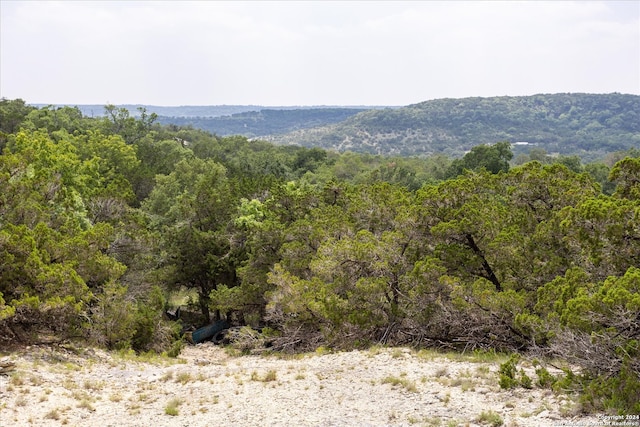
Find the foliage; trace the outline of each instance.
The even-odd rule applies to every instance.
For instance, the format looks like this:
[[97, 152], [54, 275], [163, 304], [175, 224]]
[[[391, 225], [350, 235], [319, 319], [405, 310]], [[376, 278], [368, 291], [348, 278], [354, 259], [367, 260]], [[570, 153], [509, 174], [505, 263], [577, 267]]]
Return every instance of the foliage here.
[[[128, 347], [131, 343], [131, 334], [137, 332], [129, 319], [136, 317], [134, 297], [126, 286], [117, 283], [125, 277], [128, 268], [112, 255], [118, 252], [126, 229], [132, 225], [127, 204], [132, 201], [132, 191], [128, 180], [134, 177], [139, 164], [135, 151], [118, 136], [108, 136], [94, 130], [97, 126], [85, 120], [77, 110], [68, 108], [31, 110], [16, 128], [21, 129], [7, 137], [7, 143], [0, 158], [0, 181], [4, 189], [0, 200], [0, 256], [2, 263], [0, 270], [0, 291], [3, 295], [1, 327], [5, 341], [28, 342], [53, 333], [60, 339], [83, 336], [109, 347]], [[171, 343], [165, 340], [157, 342], [159, 347]]]
[[609, 179], [617, 184], [616, 188], [615, 195], [619, 197], [634, 200], [640, 200], [640, 158], [634, 158], [628, 157], [617, 163], [611, 171]]
[[153, 351], [160, 353], [167, 349], [169, 356], [176, 357], [182, 342], [179, 335], [180, 329], [178, 324], [168, 322], [165, 318], [164, 313], [164, 309], [167, 304], [163, 291], [156, 285], [143, 297], [136, 300], [135, 317], [133, 329], [135, 332], [131, 339], [131, 347], [138, 352], [144, 352]]
[[210, 300], [209, 293], [221, 285], [233, 286], [236, 282], [235, 265], [238, 261], [228, 237], [228, 230], [233, 212], [234, 198], [223, 166], [210, 160], [193, 159], [180, 161], [170, 175], [158, 175], [156, 186], [142, 206], [152, 217], [152, 224], [164, 236], [162, 247], [166, 254], [166, 264], [168, 273], [165, 279], [172, 286], [192, 288], [198, 291], [200, 309], [206, 323], [210, 321], [209, 304]]
[[602, 157], [609, 152], [625, 150], [639, 145], [640, 96], [614, 93], [609, 94], [543, 94], [519, 97], [444, 99], [433, 100], [395, 109], [374, 109], [359, 113], [340, 123], [292, 133], [275, 138], [272, 141], [282, 144], [295, 143], [310, 147], [319, 147], [343, 151], [347, 150], [386, 155], [423, 156], [439, 153], [460, 157], [474, 146], [482, 143], [491, 144], [501, 141], [528, 143], [517, 146], [519, 154], [528, 150], [541, 148], [550, 153], [579, 156], [591, 159]]
[[106, 117], [102, 121], [101, 126], [105, 133], [118, 134], [125, 140], [127, 144], [134, 144], [143, 138], [152, 128], [153, 124], [157, 118], [157, 113], [147, 114], [145, 107], [138, 108], [139, 118], [132, 117], [127, 108], [119, 108], [114, 105], [110, 104], [105, 106]]
[[503, 426], [504, 422], [501, 416], [497, 412], [493, 411], [482, 411], [480, 415], [474, 420], [482, 424], [486, 424], [494, 427], [498, 427]]
[[28, 106], [24, 100], [20, 99], [10, 100], [1, 97], [0, 102], [0, 151], [2, 151], [7, 141], [7, 137], [17, 131], [22, 123], [31, 111], [35, 110], [36, 107]]
[[[635, 411], [640, 374], [638, 338], [640, 317], [640, 209], [638, 195], [638, 155], [633, 150], [612, 155], [600, 163], [583, 166], [572, 156], [556, 157], [539, 150], [519, 165], [509, 162], [512, 147], [505, 143], [472, 147], [467, 155], [453, 162], [442, 156], [426, 159], [330, 152], [316, 148], [280, 147], [239, 136], [219, 137], [193, 129], [158, 125], [144, 110], [136, 117], [108, 106], [108, 117], [91, 119], [70, 108], [29, 109], [18, 101], [2, 103], [0, 112], [15, 121], [2, 128], [4, 145], [0, 160], [0, 337], [3, 343], [80, 338], [113, 349], [179, 353], [181, 325], [166, 320], [171, 297], [182, 291], [200, 311], [200, 317], [186, 309], [183, 321], [197, 327], [215, 318], [273, 333], [244, 334], [248, 343], [269, 344], [277, 351], [364, 347], [373, 344], [428, 346], [469, 351], [533, 352], [579, 365], [581, 373], [555, 377], [539, 367], [537, 385], [582, 390], [585, 407], [595, 411]], [[535, 384], [513, 358], [501, 366], [501, 385], [531, 387]], [[476, 120], [489, 120], [493, 115], [476, 110]], [[566, 116], [578, 120], [567, 103]], [[412, 107], [416, 114], [428, 105]], [[547, 98], [538, 98], [542, 110]]]
[[[530, 389], [533, 388], [533, 380], [528, 375], [523, 368], [517, 369], [518, 364], [521, 359], [520, 354], [513, 354], [508, 360], [500, 365], [499, 374], [499, 384], [502, 389], [511, 389], [519, 386], [526, 389]], [[541, 387], [550, 387], [556, 382], [556, 378], [549, 374], [545, 367], [540, 367], [535, 370], [538, 377], [536, 384]]]
[[496, 174], [500, 172], [507, 172], [509, 169], [509, 162], [513, 156], [509, 142], [500, 142], [490, 146], [486, 145], [478, 145], [473, 147], [470, 152], [466, 153], [463, 158], [454, 160], [447, 170], [446, 175], [449, 179], [462, 174], [464, 170], [476, 171], [484, 168], [486, 170], [492, 173]]
[[192, 126], [221, 136], [236, 135], [241, 135], [251, 138], [259, 137], [264, 138], [270, 135], [280, 134], [340, 122], [355, 114], [365, 110], [364, 109], [340, 108], [308, 108], [286, 109], [262, 109], [258, 111], [249, 111], [215, 117], [194, 116], [190, 117], [173, 117], [161, 116], [157, 118], [160, 123], [182, 126]]
[[135, 327], [135, 307], [134, 302], [126, 295], [127, 288], [112, 282], [107, 285], [95, 305], [91, 309], [91, 323], [88, 327], [91, 341], [99, 345], [105, 346], [108, 348], [121, 349], [130, 347], [132, 338], [136, 332]]
[[509, 360], [500, 365], [499, 376], [499, 384], [502, 389], [510, 389], [516, 387], [519, 383], [516, 376], [517, 372], [517, 364], [519, 359], [519, 355], [512, 355]]
[[553, 386], [557, 379], [554, 375], [550, 374], [546, 368], [542, 367], [538, 367], [535, 371], [538, 378], [537, 379], [536, 383], [539, 387], [544, 388], [549, 388]]

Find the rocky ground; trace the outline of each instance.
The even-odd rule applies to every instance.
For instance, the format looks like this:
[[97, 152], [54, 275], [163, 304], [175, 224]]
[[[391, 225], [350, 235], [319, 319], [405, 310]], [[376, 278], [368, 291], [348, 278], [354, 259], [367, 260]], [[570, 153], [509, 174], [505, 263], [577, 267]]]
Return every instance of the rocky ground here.
[[[178, 359], [136, 357], [109, 353], [98, 350], [51, 347], [32, 347], [2, 355], [3, 361], [15, 363], [13, 370], [0, 376], [0, 426], [177, 426], [460, 426], [493, 425], [515, 426], [604, 425], [598, 417], [581, 415], [575, 396], [557, 394], [541, 388], [500, 390], [497, 371], [503, 359], [496, 357], [450, 355], [399, 348], [373, 348], [367, 351], [309, 354], [293, 356], [232, 356], [228, 350], [207, 343], [186, 348]], [[535, 381], [534, 368], [524, 363], [525, 367]]]

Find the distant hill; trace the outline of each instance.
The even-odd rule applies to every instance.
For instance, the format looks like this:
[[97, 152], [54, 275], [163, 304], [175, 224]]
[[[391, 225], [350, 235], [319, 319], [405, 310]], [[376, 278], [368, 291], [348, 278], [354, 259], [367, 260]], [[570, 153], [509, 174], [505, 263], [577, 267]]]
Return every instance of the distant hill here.
[[[274, 106], [240, 105], [184, 106], [158, 106], [138, 104], [122, 104], [115, 107], [127, 109], [132, 116], [137, 117], [141, 114], [139, 108], [144, 108], [147, 113], [155, 113], [157, 117], [157, 122], [164, 125], [171, 124], [179, 126], [191, 126], [211, 132], [220, 136], [241, 135], [251, 138], [267, 138], [272, 135], [277, 135], [314, 127], [320, 127], [343, 121], [356, 114], [370, 109], [393, 108], [397, 107], [365, 106]], [[67, 106], [76, 107], [87, 117], [100, 117], [105, 115], [105, 106], [95, 104], [91, 105], [51, 104], [31, 104], [36, 107], [40, 108], [50, 105], [57, 107]]]
[[[222, 105], [200, 106], [159, 106], [139, 104], [120, 104], [115, 107], [127, 109], [131, 115], [136, 116], [140, 115], [138, 108], [145, 108], [147, 113], [154, 113], [159, 116], [174, 117], [216, 117], [225, 116], [250, 111], [257, 111], [267, 108], [286, 109], [288, 108], [295, 109], [304, 107], [267, 107], [255, 105]], [[50, 105], [57, 107], [66, 106], [77, 107], [86, 117], [96, 117], [105, 115], [105, 105], [97, 104], [31, 104], [34, 106], [40, 108]]]
[[[144, 108], [147, 113], [154, 113], [163, 118], [163, 121], [168, 122], [173, 118], [194, 118], [203, 119], [231, 116], [249, 112], [261, 113], [268, 110], [286, 111], [311, 110], [318, 112], [322, 112], [325, 110], [345, 110], [362, 111], [371, 109], [392, 108], [399, 108], [397, 107], [375, 106], [271, 106], [249, 105], [234, 105], [182, 106], [160, 106], [140, 104], [117, 104], [116, 108], [124, 108], [128, 110], [132, 116], [140, 116], [139, 108]], [[84, 116], [91, 117], [105, 116], [105, 104], [29, 104], [35, 107], [40, 108], [48, 106], [59, 107], [65, 106], [76, 107], [81, 111]], [[205, 119], [203, 126], [208, 126]]]
[[444, 99], [428, 101], [402, 108], [364, 111], [339, 123], [311, 129], [298, 130], [285, 135], [271, 135], [267, 139], [279, 144], [296, 144], [337, 150], [396, 155], [429, 155], [437, 152], [458, 157], [475, 145], [503, 141], [517, 143], [516, 150], [528, 151], [534, 145], [550, 153], [578, 155], [584, 158], [593, 158], [611, 152], [640, 146], [640, 95], [610, 94], [558, 94], [511, 97]]
[[[365, 106], [333, 106], [311, 107], [306, 106], [268, 107], [251, 105], [183, 106], [117, 105], [137, 116], [139, 107], [144, 107], [148, 113], [157, 113], [159, 123], [200, 128], [221, 136], [238, 134], [286, 145], [298, 145], [335, 150], [406, 156], [427, 156], [438, 152], [457, 158], [477, 144], [505, 141], [514, 143], [514, 153], [527, 152], [533, 147], [539, 147], [551, 154], [578, 155], [586, 160], [602, 157], [610, 152], [640, 147], [640, 96], [615, 93], [611, 94], [542, 94], [533, 96], [448, 99], [433, 100], [403, 107]], [[104, 116], [104, 105], [77, 105], [85, 116]]]
[[173, 117], [159, 116], [157, 121], [162, 124], [172, 124], [182, 126], [190, 125], [196, 128], [203, 129], [220, 136], [235, 135], [243, 135], [250, 138], [268, 138], [272, 135], [284, 134], [315, 127], [320, 127], [341, 122], [356, 114], [367, 110], [363, 108], [324, 107], [320, 108], [276, 109], [263, 109], [259, 111], [249, 111], [221, 117]]

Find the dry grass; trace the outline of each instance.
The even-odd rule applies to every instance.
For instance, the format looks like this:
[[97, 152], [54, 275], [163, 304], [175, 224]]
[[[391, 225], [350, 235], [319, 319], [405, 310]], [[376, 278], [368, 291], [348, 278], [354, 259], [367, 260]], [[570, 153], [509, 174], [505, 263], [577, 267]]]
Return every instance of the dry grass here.
[[268, 382], [272, 382], [277, 380], [277, 374], [275, 370], [269, 370], [262, 376], [257, 373], [259, 372], [253, 371], [251, 375], [251, 380], [253, 381]]
[[498, 427], [503, 426], [504, 422], [501, 416], [497, 412], [493, 411], [484, 411], [474, 420], [480, 423], [485, 425], [489, 425], [493, 427]]
[[183, 400], [179, 398], [172, 398], [166, 405], [164, 410], [166, 415], [175, 416], [179, 415], [179, 411], [178, 409], [181, 404], [182, 406]]
[[390, 384], [395, 387], [395, 386], [399, 386], [405, 389], [410, 392], [417, 393], [418, 391], [416, 384], [412, 381], [406, 378], [393, 376], [389, 376], [384, 378], [381, 382], [383, 384]]
[[182, 384], [185, 384], [193, 380], [193, 378], [189, 372], [181, 372], [177, 374], [174, 381]]

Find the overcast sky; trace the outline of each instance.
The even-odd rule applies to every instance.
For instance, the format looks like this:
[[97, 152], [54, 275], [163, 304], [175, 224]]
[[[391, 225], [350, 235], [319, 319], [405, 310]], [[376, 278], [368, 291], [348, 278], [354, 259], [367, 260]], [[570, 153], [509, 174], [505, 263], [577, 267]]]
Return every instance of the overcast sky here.
[[272, 106], [315, 105], [406, 105], [431, 99], [569, 92], [640, 94], [640, 1], [529, 2], [344, 1], [275, 2], [155, 1], [0, 1], [0, 96], [10, 99], [21, 98], [29, 103], [187, 105], [245, 104]]

